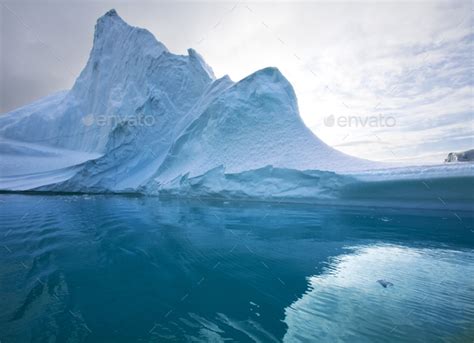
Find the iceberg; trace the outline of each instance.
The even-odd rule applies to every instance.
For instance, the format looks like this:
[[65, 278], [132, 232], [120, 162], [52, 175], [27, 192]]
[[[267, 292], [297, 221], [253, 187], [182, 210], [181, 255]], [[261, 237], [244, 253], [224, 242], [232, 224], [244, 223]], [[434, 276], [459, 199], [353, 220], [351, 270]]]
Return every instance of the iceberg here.
[[445, 162], [473, 162], [474, 160], [474, 149], [471, 149], [466, 151], [460, 152], [450, 152], [445, 160]]
[[[93, 43], [88, 62], [70, 90], [57, 93], [1, 116], [0, 121], [0, 191], [84, 192], [89, 193], [137, 193], [162, 196], [225, 198], [332, 203], [366, 204], [375, 201], [379, 205], [399, 203], [404, 206], [441, 206], [438, 200], [441, 196], [445, 206], [455, 208], [468, 206], [474, 199], [466, 194], [474, 189], [472, 181], [472, 166], [449, 168], [415, 167], [403, 168], [349, 156], [330, 147], [313, 134], [302, 121], [293, 87], [277, 68], [270, 67], [260, 70], [235, 83], [227, 76], [217, 79], [211, 68], [195, 50], [189, 49], [187, 55], [173, 54], [147, 30], [129, 25], [113, 9], [97, 20]], [[418, 186], [432, 178], [464, 183], [462, 195], [437, 183], [442, 189], [430, 195], [418, 190]], [[416, 202], [405, 201], [408, 196]]]

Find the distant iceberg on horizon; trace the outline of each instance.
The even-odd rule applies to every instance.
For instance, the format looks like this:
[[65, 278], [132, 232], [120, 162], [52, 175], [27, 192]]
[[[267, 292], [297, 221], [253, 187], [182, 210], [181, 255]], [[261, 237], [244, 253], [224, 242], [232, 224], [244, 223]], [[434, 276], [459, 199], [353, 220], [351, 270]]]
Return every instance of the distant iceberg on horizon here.
[[326, 145], [307, 128], [301, 119], [293, 87], [277, 68], [264, 68], [235, 83], [227, 75], [217, 80], [211, 68], [195, 50], [189, 48], [187, 56], [173, 54], [147, 30], [128, 25], [113, 9], [97, 20], [92, 49], [87, 63], [71, 90], [57, 93], [0, 116], [0, 190], [102, 193], [137, 193], [168, 196], [276, 200], [281, 201], [362, 204], [439, 208], [465, 208], [473, 205], [473, 164], [412, 167], [401, 168], [349, 156]]
[[453, 152], [449, 153], [445, 160], [445, 162], [450, 162], [448, 163], [457, 162], [474, 162], [474, 149], [464, 151], [460, 152]]

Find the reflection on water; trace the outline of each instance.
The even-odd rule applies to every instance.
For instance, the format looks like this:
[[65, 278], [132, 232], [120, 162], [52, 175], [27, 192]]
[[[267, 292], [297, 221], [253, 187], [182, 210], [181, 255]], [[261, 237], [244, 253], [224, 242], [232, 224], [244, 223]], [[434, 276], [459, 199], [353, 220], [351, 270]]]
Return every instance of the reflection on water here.
[[[324, 342], [387, 341], [465, 341], [474, 336], [474, 288], [470, 279], [474, 272], [474, 237], [472, 214], [464, 213], [336, 208], [256, 203], [161, 201], [155, 198], [144, 198], [109, 196], [37, 196], [0, 194], [0, 281], [0, 341], [5, 342], [46, 341], [96, 342], [203, 341], [320, 341]], [[395, 285], [386, 289], [376, 282], [381, 278]]]
[[[381, 339], [382, 332], [387, 341], [415, 341], [424, 342], [447, 341], [467, 341], [474, 336], [473, 320], [474, 316], [474, 285], [472, 281], [474, 273], [474, 252], [446, 250], [418, 249], [390, 245], [355, 248], [351, 253], [335, 257], [324, 273], [310, 277], [310, 290], [287, 309], [285, 321], [289, 328], [283, 340], [290, 342], [296, 341], [359, 342]], [[384, 288], [373, 280], [378, 278], [383, 278], [392, 282], [393, 286]]]

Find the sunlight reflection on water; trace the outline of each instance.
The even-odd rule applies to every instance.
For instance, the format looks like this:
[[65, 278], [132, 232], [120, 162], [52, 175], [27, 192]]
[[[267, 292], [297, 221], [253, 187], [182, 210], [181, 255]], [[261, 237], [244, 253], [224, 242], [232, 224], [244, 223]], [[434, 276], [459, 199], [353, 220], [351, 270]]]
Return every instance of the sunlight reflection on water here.
[[[471, 213], [459, 212], [460, 220], [449, 212], [312, 206], [280, 204], [233, 202], [169, 201], [149, 197], [36, 195], [2, 194], [0, 198], [2, 209], [0, 216], [0, 340], [7, 342], [42, 341], [98, 342], [164, 341], [299, 341], [338, 342], [393, 341], [461, 341], [473, 336], [474, 308], [474, 291], [470, 277], [474, 274], [474, 237]], [[376, 282], [381, 279], [394, 283], [386, 289]]]

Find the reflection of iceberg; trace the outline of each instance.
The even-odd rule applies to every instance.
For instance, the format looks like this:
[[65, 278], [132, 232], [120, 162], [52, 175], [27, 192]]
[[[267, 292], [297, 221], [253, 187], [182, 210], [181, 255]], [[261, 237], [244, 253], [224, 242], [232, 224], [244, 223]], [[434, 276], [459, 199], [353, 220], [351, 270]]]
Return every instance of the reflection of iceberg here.
[[[436, 295], [449, 289], [449, 296], [442, 296], [448, 307], [461, 308], [458, 294], [466, 294], [466, 301], [474, 299], [472, 287], [466, 280], [472, 274], [474, 237], [470, 232], [471, 214], [460, 213], [462, 222], [447, 211], [402, 211], [390, 209], [357, 209], [337, 207], [283, 205], [264, 203], [181, 200], [163, 201], [156, 197], [96, 196], [55, 196], [4, 194], [1, 212], [6, 233], [0, 235], [2, 253], [0, 293], [6, 295], [6, 306], [1, 310], [11, 318], [15, 312], [23, 317], [14, 322], [0, 321], [0, 331], [6, 341], [31, 341], [31, 333], [39, 341], [47, 341], [51, 335], [59, 335], [65, 326], [89, 336], [86, 325], [93, 331], [91, 340], [119, 341], [119, 335], [126, 334], [130, 341], [191, 341], [190, 336], [199, 341], [272, 341], [272, 337], [281, 341], [288, 328], [287, 339], [291, 341], [298, 329], [305, 336], [309, 335], [300, 319], [306, 319], [322, 333], [324, 328], [319, 325], [333, 325], [347, 319], [339, 311], [353, 308], [374, 310], [383, 320], [398, 313], [388, 306], [401, 294], [409, 294], [408, 300], [418, 300], [427, 295], [439, 314], [444, 314]], [[416, 247], [423, 246], [425, 251], [390, 246], [360, 249], [353, 255], [344, 256], [346, 246], [361, 246], [369, 241], [389, 242]], [[447, 287], [440, 290], [434, 286], [440, 276], [449, 278]], [[323, 276], [311, 278], [312, 291], [296, 301], [307, 289], [307, 276], [316, 274]], [[332, 310], [328, 320], [318, 312], [320, 303]], [[323, 264], [336, 256], [334, 268], [324, 274]], [[401, 302], [408, 312], [413, 309], [430, 310], [426, 307]], [[386, 290], [375, 281], [383, 278], [395, 284]], [[465, 318], [474, 318], [471, 303], [466, 305]], [[367, 297], [369, 306], [356, 306], [361, 297]], [[360, 312], [364, 317], [380, 319], [375, 314]], [[461, 252], [455, 253], [436, 249], [440, 246]], [[17, 276], [24, 288], [16, 292]], [[38, 317], [47, 318], [47, 330]], [[7, 254], [3, 244], [11, 248], [13, 253]], [[357, 323], [359, 313], [351, 313]], [[377, 331], [379, 342], [384, 331]], [[446, 313], [456, 319], [450, 308]], [[67, 310], [58, 313], [58, 306]], [[330, 287], [332, 280], [338, 286]], [[327, 336], [335, 337], [332, 330]], [[23, 260], [29, 269], [21, 265]]]
[[233, 340], [228, 337], [238, 337], [244, 341], [255, 342], [280, 342], [271, 332], [266, 330], [256, 321], [251, 319], [243, 320], [236, 320], [222, 313], [217, 313], [212, 320], [210, 320], [191, 312], [184, 316], [179, 318], [179, 324], [174, 327], [174, 332], [165, 326], [159, 324], [155, 326], [151, 333], [153, 338], [155, 338], [159, 341], [183, 341], [185, 336], [185, 341], [190, 342], [223, 342]]
[[[310, 290], [285, 310], [285, 321], [289, 328], [283, 341], [352, 342], [366, 342], [377, 333], [386, 332], [386, 341], [402, 341], [408, 336], [412, 342], [441, 341], [448, 338], [454, 341], [466, 341], [473, 335], [474, 331], [468, 332], [461, 329], [471, 327], [474, 314], [474, 304], [468, 300], [474, 296], [471, 277], [474, 273], [474, 264], [466, 262], [466, 252], [461, 253], [447, 250], [438, 251], [392, 246], [376, 246], [357, 249], [354, 254], [344, 255], [336, 259], [326, 273], [309, 278]], [[384, 278], [393, 282], [395, 287], [384, 289], [375, 281], [380, 278]], [[471, 252], [468, 260], [474, 260], [474, 253]]]

